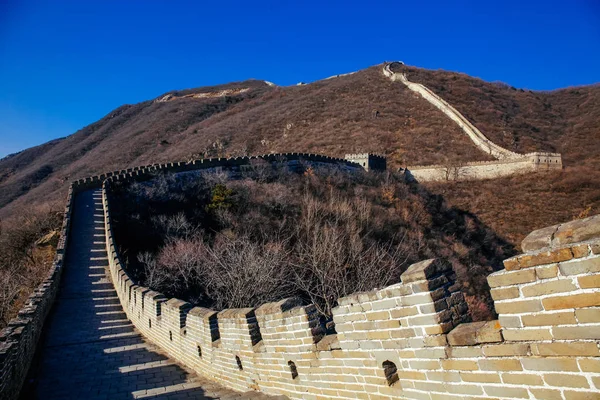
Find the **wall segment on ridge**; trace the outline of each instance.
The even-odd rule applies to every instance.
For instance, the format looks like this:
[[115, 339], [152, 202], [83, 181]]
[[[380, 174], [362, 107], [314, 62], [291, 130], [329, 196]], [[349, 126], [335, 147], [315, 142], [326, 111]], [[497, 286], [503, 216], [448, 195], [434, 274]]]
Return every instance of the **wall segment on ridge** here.
[[489, 179], [512, 175], [543, 171], [553, 169], [562, 169], [562, 159], [560, 154], [539, 152], [524, 154], [520, 154], [506, 149], [492, 142], [486, 136], [451, 105], [424, 85], [409, 81], [405, 74], [393, 72], [391, 68], [392, 62], [383, 66], [383, 74], [393, 81], [399, 81], [412, 91], [419, 94], [455, 122], [472, 141], [478, 149], [494, 157], [499, 161], [483, 162], [452, 163], [448, 165], [410, 166], [406, 167], [412, 177], [422, 182], [431, 181], [444, 181]]
[[[113, 239], [110, 216], [111, 184], [116, 181], [147, 178], [152, 175], [142, 168], [139, 175], [130, 172], [113, 175], [103, 182], [103, 200], [110, 269], [119, 298], [130, 320], [148, 339], [162, 348], [171, 356], [202, 375], [236, 390], [256, 389], [271, 394], [284, 394], [292, 398], [361, 398], [462, 399], [467, 398], [590, 399], [600, 396], [600, 293], [600, 234], [589, 227], [598, 223], [597, 218], [562, 225], [562, 230], [571, 233], [558, 247], [537, 248], [531, 244], [529, 253], [505, 261], [506, 269], [492, 274], [488, 279], [498, 314], [498, 321], [469, 323], [466, 304], [448, 264], [441, 260], [428, 260], [412, 265], [401, 277], [401, 283], [385, 288], [341, 298], [333, 311], [337, 334], [325, 336], [314, 305], [303, 305], [296, 299], [287, 299], [256, 308], [232, 309], [219, 312], [197, 307], [137, 285], [124, 270]], [[554, 243], [541, 238], [534, 243]], [[577, 235], [583, 229], [592, 234]], [[165, 169], [177, 169], [182, 166], [173, 165]], [[217, 167], [211, 160], [206, 166]]]

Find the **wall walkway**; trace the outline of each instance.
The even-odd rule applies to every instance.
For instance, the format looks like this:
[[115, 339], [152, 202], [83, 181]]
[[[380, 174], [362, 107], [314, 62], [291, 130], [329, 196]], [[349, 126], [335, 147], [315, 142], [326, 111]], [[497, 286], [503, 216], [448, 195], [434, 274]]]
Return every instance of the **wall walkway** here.
[[[44, 399], [76, 398], [85, 399], [124, 399], [144, 398], [177, 399], [184, 398], [217, 399], [241, 394], [199, 376], [178, 364], [155, 345], [145, 340], [127, 317], [121, 306], [108, 272], [101, 190], [97, 189], [82, 192], [76, 196], [71, 235], [72, 240], [67, 253], [65, 268], [60, 288], [41, 349], [41, 360], [35, 375], [35, 381], [26, 384], [25, 393], [33, 398]], [[264, 394], [254, 392], [246, 394], [245, 398], [268, 398]]]

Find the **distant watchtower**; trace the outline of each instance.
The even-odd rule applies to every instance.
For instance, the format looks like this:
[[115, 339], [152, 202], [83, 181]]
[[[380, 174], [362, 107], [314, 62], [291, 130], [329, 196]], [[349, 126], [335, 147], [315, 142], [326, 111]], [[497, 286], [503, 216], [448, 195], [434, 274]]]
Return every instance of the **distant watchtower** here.
[[386, 158], [383, 156], [367, 153], [362, 153], [360, 154], [346, 154], [345, 157], [346, 160], [356, 163], [360, 165], [367, 171], [375, 170], [380, 171], [386, 171]]

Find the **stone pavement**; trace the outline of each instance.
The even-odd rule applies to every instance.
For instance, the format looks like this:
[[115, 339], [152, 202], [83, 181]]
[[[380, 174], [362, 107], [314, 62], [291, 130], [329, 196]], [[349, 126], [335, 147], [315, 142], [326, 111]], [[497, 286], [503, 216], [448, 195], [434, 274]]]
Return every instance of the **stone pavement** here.
[[85, 191], [76, 196], [69, 245], [60, 290], [54, 307], [46, 326], [38, 364], [33, 370], [32, 379], [24, 385], [24, 397], [38, 399], [132, 399], [141, 398], [164, 399], [230, 399], [239, 398], [266, 399], [271, 397], [258, 392], [239, 393], [222, 387], [218, 384], [196, 375], [167, 357], [155, 346], [145, 340], [129, 321], [121, 306], [109, 277], [101, 198], [101, 190]]

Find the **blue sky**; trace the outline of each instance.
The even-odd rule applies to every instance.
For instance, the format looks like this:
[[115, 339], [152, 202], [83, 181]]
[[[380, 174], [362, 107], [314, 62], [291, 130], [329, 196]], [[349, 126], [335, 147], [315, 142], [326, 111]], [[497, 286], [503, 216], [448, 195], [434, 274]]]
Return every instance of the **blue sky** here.
[[308, 82], [336, 74], [357, 70], [388, 60], [402, 60], [408, 64], [427, 68], [459, 71], [491, 81], [503, 81], [517, 87], [543, 90], [600, 82], [600, 4], [597, 0], [541, 1], [375, 1], [212, 1], [60, 1], [0, 0], [0, 157], [69, 134], [97, 120], [120, 105], [153, 98], [166, 91], [254, 78], [269, 80], [281, 85]]

